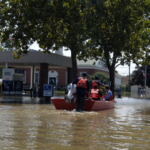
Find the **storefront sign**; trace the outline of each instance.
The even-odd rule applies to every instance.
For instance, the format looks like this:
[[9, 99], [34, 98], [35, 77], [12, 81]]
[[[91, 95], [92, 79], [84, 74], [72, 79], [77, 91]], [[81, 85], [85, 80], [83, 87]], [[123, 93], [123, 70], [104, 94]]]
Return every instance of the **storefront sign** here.
[[9, 77], [5, 77], [4, 81], [5, 80], [10, 80]]
[[15, 68], [15, 73], [24, 74], [24, 70], [16, 69]]
[[43, 96], [47, 96], [51, 97], [52, 95], [52, 85], [44, 84], [43, 91]]

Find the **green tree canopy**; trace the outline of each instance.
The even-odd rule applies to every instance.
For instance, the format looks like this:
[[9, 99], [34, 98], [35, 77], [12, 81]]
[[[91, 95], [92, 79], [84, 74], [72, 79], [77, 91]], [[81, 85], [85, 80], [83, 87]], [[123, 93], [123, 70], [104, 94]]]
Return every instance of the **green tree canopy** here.
[[92, 12], [94, 17], [91, 18], [91, 23], [89, 20], [88, 24], [89, 30], [92, 25], [92, 30], [89, 34], [90, 39], [87, 44], [88, 48], [88, 53], [83, 53], [83, 52], [79, 55], [79, 59], [88, 58], [88, 57], [95, 58], [101, 57], [105, 61], [110, 73], [111, 88], [114, 92], [114, 82], [115, 68], [122, 62], [127, 63], [132, 60], [135, 62], [138, 60], [142, 59], [145, 52], [142, 48], [146, 41], [143, 37], [144, 35], [148, 35], [148, 27], [150, 23], [149, 18], [150, 5], [150, 1], [146, 0], [104, 0], [98, 1], [100, 0], [95, 0], [95, 4], [93, 4]]
[[3, 51], [4, 50], [3, 47], [0, 46], [0, 51]]
[[73, 78], [75, 79], [77, 76], [77, 68], [76, 55], [80, 53], [83, 49], [85, 42], [88, 38], [87, 29], [87, 22], [90, 10], [89, 3], [88, 1], [80, 0], [21, 0], [8, 0], [6, 1], [2, 0], [0, 3], [0, 16], [1, 14], [0, 23], [0, 37], [3, 43], [11, 36], [14, 40], [14, 45], [18, 50], [14, 54], [14, 58], [20, 58], [21, 55], [28, 52], [29, 45], [33, 44], [36, 40], [39, 45], [44, 51], [45, 53], [49, 53], [50, 49], [57, 50], [61, 47], [65, 47], [71, 50], [71, 54], [73, 70]]
[[145, 67], [141, 67], [137, 68], [138, 69], [134, 71], [132, 77], [131, 81], [130, 82], [131, 85], [135, 85], [139, 86], [139, 85], [143, 87], [145, 86], [145, 76], [146, 78], [146, 86], [150, 87], [150, 66], [147, 66], [147, 74], [145, 71]]

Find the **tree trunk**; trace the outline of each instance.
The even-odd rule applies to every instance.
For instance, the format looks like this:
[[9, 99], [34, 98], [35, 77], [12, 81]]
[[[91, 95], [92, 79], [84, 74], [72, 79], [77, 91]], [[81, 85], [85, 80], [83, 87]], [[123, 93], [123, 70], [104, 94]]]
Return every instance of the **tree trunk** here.
[[[113, 59], [112, 64], [110, 64], [109, 59], [106, 59], [106, 63], [109, 70], [110, 79], [111, 83], [110, 88], [113, 94], [113, 99], [114, 97], [114, 93], [115, 79], [115, 70], [116, 58], [116, 54], [114, 50], [113, 55]], [[106, 52], [105, 55], [106, 58], [109, 58], [108, 56], [110, 55]]]
[[115, 71], [114, 66], [110, 66], [109, 68], [110, 78], [111, 84], [110, 88], [113, 94], [113, 98], [114, 96], [114, 92], [115, 80], [114, 81], [115, 77], [115, 73], [114, 69]]
[[76, 55], [76, 51], [73, 47], [71, 50], [71, 54], [72, 66], [72, 80], [75, 80], [78, 76], [77, 62]]

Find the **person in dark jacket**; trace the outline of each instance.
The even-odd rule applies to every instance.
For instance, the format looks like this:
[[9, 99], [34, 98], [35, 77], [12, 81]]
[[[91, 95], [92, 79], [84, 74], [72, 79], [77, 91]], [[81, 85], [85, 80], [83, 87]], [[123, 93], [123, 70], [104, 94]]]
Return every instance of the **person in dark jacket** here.
[[76, 88], [77, 102], [76, 111], [81, 112], [83, 111], [85, 103], [85, 96], [87, 91], [88, 97], [87, 99], [90, 99], [90, 90], [89, 81], [87, 79], [87, 73], [83, 73], [82, 76], [83, 77], [79, 77], [72, 82], [72, 84], [76, 84]]

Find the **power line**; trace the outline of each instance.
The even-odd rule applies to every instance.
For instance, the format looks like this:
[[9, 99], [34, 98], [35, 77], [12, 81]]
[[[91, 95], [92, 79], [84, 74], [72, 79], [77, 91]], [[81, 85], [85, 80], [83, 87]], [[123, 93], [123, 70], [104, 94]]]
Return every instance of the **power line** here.
[[[129, 68], [129, 67], [116, 67], [119, 68]], [[131, 67], [130, 68], [134, 68], [137, 69], [135, 67]]]

